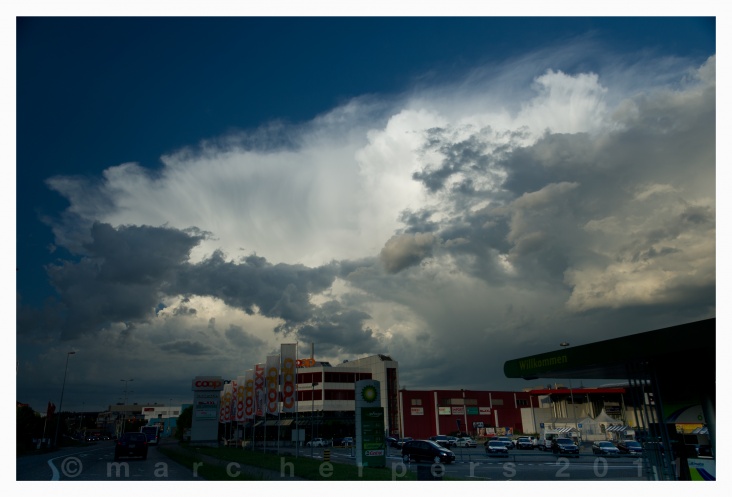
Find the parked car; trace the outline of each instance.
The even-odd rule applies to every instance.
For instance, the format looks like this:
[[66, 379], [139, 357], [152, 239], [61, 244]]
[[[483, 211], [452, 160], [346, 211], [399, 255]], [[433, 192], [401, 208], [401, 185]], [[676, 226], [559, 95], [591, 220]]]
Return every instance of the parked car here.
[[642, 445], [638, 441], [632, 440], [624, 440], [618, 443], [617, 447], [620, 453], [633, 456], [640, 456], [642, 453]]
[[451, 464], [455, 459], [455, 454], [448, 449], [431, 440], [412, 440], [404, 443], [402, 447], [402, 458], [405, 463], [413, 461], [417, 462], [421, 460], [425, 460], [435, 463], [442, 463]]
[[347, 447], [351, 446], [355, 443], [354, 442], [352, 437], [343, 437], [339, 438], [334, 438], [332, 442], [333, 446], [336, 447]]
[[307, 448], [308, 447], [325, 447], [330, 445], [330, 443], [326, 440], [322, 438], [314, 438], [306, 443]]
[[496, 438], [498, 441], [503, 443], [505, 444], [507, 449], [513, 449], [514, 447], [513, 441], [510, 437], [500, 436]]
[[491, 439], [486, 442], [485, 446], [485, 450], [486, 454], [490, 457], [508, 457], [508, 449], [505, 443], [496, 439]]
[[477, 442], [470, 437], [462, 437], [457, 439], [456, 446], [461, 447], [477, 447]]
[[448, 442], [450, 447], [452, 447], [456, 446], [458, 438], [453, 436], [448, 436]]
[[448, 449], [451, 445], [449, 437], [444, 435], [438, 435], [430, 437], [430, 441], [432, 441]]
[[134, 432], [123, 433], [117, 441], [115, 446], [114, 459], [116, 461], [123, 457], [140, 457], [143, 459], [147, 459], [148, 449], [148, 441], [146, 436], [144, 433]]
[[519, 437], [515, 442], [515, 447], [520, 450], [533, 450], [534, 446], [534, 445], [529, 437]]
[[551, 449], [553, 453], [558, 454], [562, 454], [573, 455], [579, 458], [579, 447], [574, 443], [572, 439], [568, 438], [561, 438], [557, 437], [552, 442]]
[[620, 450], [612, 442], [608, 441], [597, 441], [592, 444], [592, 448], [593, 454], [599, 454], [609, 456], [620, 456]]
[[398, 442], [399, 441], [397, 438], [389, 436], [385, 438], [385, 441], [388, 446], [397, 448], [399, 447]]

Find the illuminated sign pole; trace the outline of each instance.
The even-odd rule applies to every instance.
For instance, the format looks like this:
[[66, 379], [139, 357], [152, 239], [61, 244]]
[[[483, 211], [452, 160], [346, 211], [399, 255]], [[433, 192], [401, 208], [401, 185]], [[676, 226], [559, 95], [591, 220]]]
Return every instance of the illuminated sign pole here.
[[194, 395], [194, 409], [192, 418], [191, 435], [191, 444], [218, 446], [218, 428], [220, 401], [221, 393], [224, 387], [224, 380], [219, 376], [198, 376], [192, 382], [192, 388]]
[[376, 380], [360, 380], [355, 383], [356, 436], [356, 466], [381, 467], [386, 467], [385, 441], [384, 436], [385, 431], [384, 414], [384, 409], [381, 405], [380, 382]]

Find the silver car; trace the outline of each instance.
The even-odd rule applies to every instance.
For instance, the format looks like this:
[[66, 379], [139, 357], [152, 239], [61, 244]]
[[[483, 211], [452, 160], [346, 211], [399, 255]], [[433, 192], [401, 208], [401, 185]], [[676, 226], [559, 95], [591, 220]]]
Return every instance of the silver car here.
[[505, 442], [493, 439], [486, 442], [485, 446], [485, 450], [486, 454], [490, 457], [508, 457], [508, 449]]

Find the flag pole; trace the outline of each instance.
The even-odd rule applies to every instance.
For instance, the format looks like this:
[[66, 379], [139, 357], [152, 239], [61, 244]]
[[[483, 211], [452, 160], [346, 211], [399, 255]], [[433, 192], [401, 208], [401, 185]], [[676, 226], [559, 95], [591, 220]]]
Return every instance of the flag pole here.
[[295, 367], [295, 403], [296, 407], [295, 418], [295, 429], [297, 430], [296, 445], [296, 457], [299, 457], [300, 437], [300, 432], [298, 420], [299, 406], [299, 388], [297, 368], [298, 346], [299, 342], [296, 342]]
[[281, 390], [282, 376], [282, 355], [280, 350], [278, 369], [277, 388], [277, 410], [278, 408], [277, 417], [277, 440], [276, 451], [278, 456], [280, 452], [280, 440], [281, 436], [280, 434], [281, 412], [282, 408], [280, 405]]

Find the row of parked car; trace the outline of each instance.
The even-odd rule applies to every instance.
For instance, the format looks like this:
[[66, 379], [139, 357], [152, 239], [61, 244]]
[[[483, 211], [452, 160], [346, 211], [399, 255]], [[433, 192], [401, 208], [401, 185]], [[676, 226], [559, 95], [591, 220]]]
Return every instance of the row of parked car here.
[[319, 438], [313, 438], [304, 444], [308, 447], [350, 447], [354, 445], [354, 439], [351, 437], [342, 437], [340, 438], [329, 439]]

